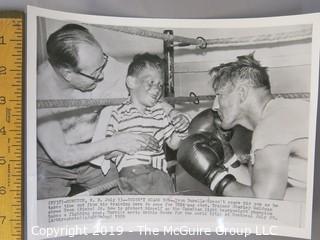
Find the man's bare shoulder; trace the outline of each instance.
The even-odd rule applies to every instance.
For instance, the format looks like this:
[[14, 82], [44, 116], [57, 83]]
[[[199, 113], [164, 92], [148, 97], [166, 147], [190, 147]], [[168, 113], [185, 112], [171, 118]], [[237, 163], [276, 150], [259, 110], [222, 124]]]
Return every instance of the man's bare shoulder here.
[[37, 79], [39, 83], [43, 83], [41, 82], [44, 81], [47, 77], [51, 75], [53, 71], [53, 69], [48, 61], [46, 60], [37, 67]]
[[44, 61], [41, 65], [38, 66], [37, 73], [37, 99], [49, 99], [54, 97], [50, 97], [55, 95], [55, 93], [59, 93], [59, 92], [54, 86], [54, 82], [56, 77], [57, 77], [55, 72], [48, 61]]

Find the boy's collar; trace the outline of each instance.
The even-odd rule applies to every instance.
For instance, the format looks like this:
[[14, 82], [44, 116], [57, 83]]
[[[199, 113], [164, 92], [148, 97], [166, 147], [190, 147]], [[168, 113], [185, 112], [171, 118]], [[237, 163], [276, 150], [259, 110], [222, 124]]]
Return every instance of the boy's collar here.
[[143, 112], [141, 112], [139, 108], [136, 106], [132, 100], [132, 99], [129, 95], [128, 99], [122, 104], [129, 105], [129, 104], [132, 105], [138, 112], [145, 113], [152, 112], [152, 109], [158, 104], [157, 102], [154, 106], [150, 107], [145, 107]]

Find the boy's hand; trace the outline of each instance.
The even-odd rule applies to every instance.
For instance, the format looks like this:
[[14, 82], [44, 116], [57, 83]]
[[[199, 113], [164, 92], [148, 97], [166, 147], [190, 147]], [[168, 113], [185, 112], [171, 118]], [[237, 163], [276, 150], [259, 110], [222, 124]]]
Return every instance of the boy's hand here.
[[118, 133], [114, 135], [113, 135], [117, 149], [118, 151], [131, 155], [139, 151], [147, 150], [148, 151], [153, 151], [157, 152], [161, 149], [157, 140], [153, 136], [146, 134], [140, 133], [142, 134], [130, 133]]
[[183, 114], [177, 111], [173, 110], [169, 113], [169, 117], [171, 121], [174, 126], [175, 130], [179, 133], [181, 133], [186, 132], [189, 126], [190, 122], [188, 118]]

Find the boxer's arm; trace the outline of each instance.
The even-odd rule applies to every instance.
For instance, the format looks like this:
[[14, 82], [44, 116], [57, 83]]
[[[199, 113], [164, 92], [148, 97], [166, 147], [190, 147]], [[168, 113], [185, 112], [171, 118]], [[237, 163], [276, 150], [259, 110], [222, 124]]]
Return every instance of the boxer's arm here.
[[255, 151], [255, 163], [252, 169], [252, 186], [248, 186], [241, 184], [237, 182], [233, 182], [226, 187], [223, 193], [224, 196], [251, 197], [271, 199], [283, 199], [285, 194], [287, 184], [288, 172], [288, 161], [290, 150], [288, 145], [270, 145], [263, 149]]

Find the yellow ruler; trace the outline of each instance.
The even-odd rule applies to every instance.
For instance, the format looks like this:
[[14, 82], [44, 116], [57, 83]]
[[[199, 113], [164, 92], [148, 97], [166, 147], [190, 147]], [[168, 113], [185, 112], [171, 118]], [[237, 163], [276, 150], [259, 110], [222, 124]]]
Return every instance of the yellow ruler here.
[[23, 50], [24, 18], [23, 13], [17, 12], [0, 12], [0, 240], [23, 239], [23, 185], [22, 181], [23, 177], [23, 139], [22, 135], [23, 117], [23, 99], [22, 101], [23, 87], [22, 81], [23, 77]]

